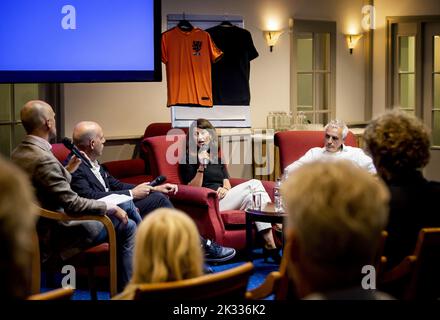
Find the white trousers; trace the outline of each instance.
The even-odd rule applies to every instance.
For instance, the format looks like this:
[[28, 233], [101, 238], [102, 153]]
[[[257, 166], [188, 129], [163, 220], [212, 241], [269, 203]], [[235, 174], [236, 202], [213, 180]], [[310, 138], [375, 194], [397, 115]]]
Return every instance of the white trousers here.
[[[252, 206], [252, 191], [255, 193], [261, 193], [261, 203], [262, 207], [267, 203], [272, 202], [269, 196], [265, 190], [263, 185], [260, 180], [253, 179], [246, 182], [240, 184], [230, 189], [226, 194], [224, 198], [219, 201], [219, 207], [220, 211], [231, 210], [244, 210], [247, 208]], [[271, 228], [273, 226], [269, 223], [265, 222], [255, 222], [256, 227], [258, 231], [260, 231]]]

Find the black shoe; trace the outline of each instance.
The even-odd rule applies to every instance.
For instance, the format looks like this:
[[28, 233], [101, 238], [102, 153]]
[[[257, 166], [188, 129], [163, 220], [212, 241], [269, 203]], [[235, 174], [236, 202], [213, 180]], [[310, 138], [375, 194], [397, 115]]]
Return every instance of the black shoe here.
[[236, 252], [234, 248], [223, 247], [212, 241], [208, 240], [207, 241], [205, 247], [204, 245], [205, 255], [205, 261], [208, 262], [223, 262], [227, 261], [231, 259], [235, 256]]
[[268, 262], [268, 258], [270, 257], [276, 264], [280, 264], [281, 260], [280, 250], [278, 248], [270, 249], [263, 247], [263, 250], [264, 262]]

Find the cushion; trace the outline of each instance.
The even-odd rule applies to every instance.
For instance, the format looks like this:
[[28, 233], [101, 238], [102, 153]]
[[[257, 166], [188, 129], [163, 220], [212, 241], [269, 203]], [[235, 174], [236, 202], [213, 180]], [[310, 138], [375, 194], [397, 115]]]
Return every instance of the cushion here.
[[227, 210], [225, 211], [221, 211], [220, 214], [223, 222], [225, 226], [225, 228], [228, 228], [228, 226], [233, 226], [237, 227], [238, 226], [244, 226], [245, 224], [246, 217], [245, 216], [245, 212], [241, 210]]

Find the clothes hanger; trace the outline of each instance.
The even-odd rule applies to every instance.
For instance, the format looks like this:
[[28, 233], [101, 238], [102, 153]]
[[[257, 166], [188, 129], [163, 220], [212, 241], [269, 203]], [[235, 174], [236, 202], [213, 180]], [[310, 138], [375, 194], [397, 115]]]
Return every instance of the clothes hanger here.
[[226, 13], [224, 16], [224, 19], [219, 25], [223, 27], [231, 27], [234, 25], [228, 20], [227, 15]]
[[226, 20], [222, 22], [221, 21], [220, 26], [227, 27], [231, 27], [234, 25], [229, 21]]
[[183, 19], [179, 21], [178, 25], [177, 26], [183, 31], [189, 31], [193, 30], [194, 27], [193, 26], [185, 17], [185, 13], [183, 13]]

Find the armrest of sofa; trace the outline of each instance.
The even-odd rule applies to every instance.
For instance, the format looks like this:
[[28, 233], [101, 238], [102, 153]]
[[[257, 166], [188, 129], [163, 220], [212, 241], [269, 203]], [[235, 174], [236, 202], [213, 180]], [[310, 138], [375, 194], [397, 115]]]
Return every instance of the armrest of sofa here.
[[211, 239], [221, 243], [225, 232], [225, 227], [220, 214], [218, 202], [218, 197], [216, 192], [208, 188], [183, 185], [178, 184], [178, 192], [174, 195], [170, 195], [170, 199], [175, 207], [185, 212], [195, 221], [200, 233], [203, 237]]
[[216, 192], [213, 190], [208, 188], [191, 186], [179, 184], [178, 187], [178, 192], [174, 195], [170, 195], [170, 199], [173, 201], [174, 200], [181, 202], [187, 202], [195, 205], [202, 206], [208, 206], [212, 205], [212, 201], [216, 201], [218, 197]]

